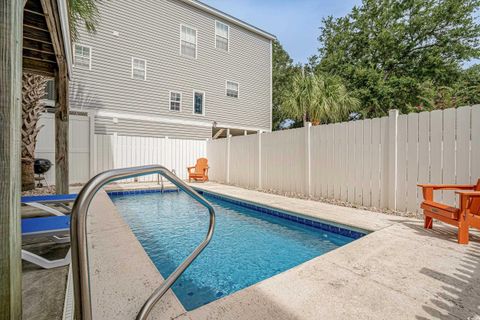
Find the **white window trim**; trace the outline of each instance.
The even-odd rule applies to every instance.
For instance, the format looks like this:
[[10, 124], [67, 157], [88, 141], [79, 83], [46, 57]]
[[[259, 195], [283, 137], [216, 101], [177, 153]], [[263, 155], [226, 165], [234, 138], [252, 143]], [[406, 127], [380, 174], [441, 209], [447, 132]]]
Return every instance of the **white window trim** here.
[[[45, 107], [53, 107], [51, 108], [55, 107], [55, 104], [56, 100], [52, 99], [43, 99], [39, 100], [43, 103], [44, 103]], [[54, 79], [52, 78], [46, 78], [47, 82], [50, 81], [54, 81]], [[54, 84], [54, 89], [55, 87], [55, 82]]]
[[49, 107], [54, 108], [55, 106], [55, 100], [45, 99], [41, 99], [43, 100], [39, 100], [44, 104], [45, 107]]
[[[141, 80], [146, 81], [147, 79], [147, 61], [148, 60], [139, 58], [133, 57], [131, 59], [131, 79], [138, 80], [143, 81]], [[134, 60], [139, 60], [144, 61], [145, 65], [145, 74], [144, 79], [140, 79], [134, 78]]]
[[[194, 115], [201, 116], [205, 116], [205, 115], [206, 95], [204, 91], [197, 90], [193, 90], [192, 99], [192, 114]], [[196, 113], [195, 112], [195, 93], [199, 93], [203, 94], [203, 98], [202, 103], [203, 101], [202, 110], [202, 114]]]
[[[239, 99], [240, 97], [240, 84], [237, 82], [229, 80], [226, 80], [225, 83], [225, 96], [229, 98]], [[237, 97], [232, 97], [227, 95], [228, 86], [228, 82], [236, 84], [238, 89], [237, 92]]]
[[[221, 51], [226, 52], [230, 52], [230, 25], [227, 24], [219, 20], [215, 20], [215, 31], [214, 44], [215, 48]], [[216, 36], [217, 38], [217, 22], [218, 22], [227, 26], [228, 27], [227, 40], [227, 51], [225, 51], [217, 47]]]
[[[180, 30], [179, 37], [179, 52], [180, 56], [196, 60], [198, 56], [198, 32], [197, 28], [195, 28], [189, 25], [185, 24], [180, 24], [179, 32]], [[195, 58], [182, 54], [182, 27], [185, 27], [195, 30], [196, 37], [195, 38]]]
[[[182, 100], [183, 102], [182, 92], [169, 90], [169, 101], [168, 108], [170, 112], [174, 112], [176, 113], [181, 112], [182, 108]], [[180, 94], [180, 109], [178, 110], [172, 110], [171, 108], [171, 104], [172, 100], [171, 99], [171, 94], [173, 93]]]
[[[92, 47], [87, 45], [84, 45], [80, 43], [74, 43], [74, 56], [73, 54], [74, 61], [74, 65], [73, 65], [75, 68], [87, 70], [91, 70], [92, 64]], [[77, 66], [75, 65], [76, 57], [76, 45], [84, 47], [89, 48], [89, 65], [88, 69], [82, 66]]]

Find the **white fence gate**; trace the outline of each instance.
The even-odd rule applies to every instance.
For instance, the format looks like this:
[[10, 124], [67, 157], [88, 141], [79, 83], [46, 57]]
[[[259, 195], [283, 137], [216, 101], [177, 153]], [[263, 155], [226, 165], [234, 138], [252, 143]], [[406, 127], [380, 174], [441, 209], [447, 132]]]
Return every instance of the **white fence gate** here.
[[[69, 183], [84, 183], [88, 181], [90, 177], [90, 149], [91, 145], [90, 136], [90, 129], [93, 124], [87, 115], [70, 115], [69, 120]], [[55, 165], [55, 115], [50, 113], [46, 113], [39, 119], [39, 124], [44, 126], [40, 131], [37, 139], [37, 143], [35, 151], [35, 157], [48, 159]], [[48, 184], [55, 185], [55, 167], [53, 167], [47, 172], [46, 177]]]
[[[475, 183], [480, 176], [480, 106], [400, 115], [393, 109], [388, 117], [310, 127], [209, 141], [207, 145], [207, 154], [210, 161], [210, 179], [243, 186], [336, 199], [367, 206], [393, 209], [403, 211], [418, 211], [422, 195], [417, 183]], [[437, 199], [449, 204], [455, 204], [455, 194], [449, 190], [435, 195]]]

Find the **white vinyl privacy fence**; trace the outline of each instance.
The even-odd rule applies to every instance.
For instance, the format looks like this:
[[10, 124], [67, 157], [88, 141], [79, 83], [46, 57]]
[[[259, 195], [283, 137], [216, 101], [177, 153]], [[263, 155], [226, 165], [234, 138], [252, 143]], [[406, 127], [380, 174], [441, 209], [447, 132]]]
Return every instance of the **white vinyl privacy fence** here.
[[[90, 137], [91, 119], [85, 115], [70, 115], [69, 120], [69, 177], [70, 183], [82, 183], [88, 181], [90, 177], [90, 156], [91, 142]], [[39, 123], [42, 127], [37, 138], [37, 143], [35, 151], [35, 157], [48, 159], [55, 165], [55, 115], [50, 113], [45, 113], [40, 118]], [[51, 185], [55, 184], [55, 167], [52, 167], [46, 174], [47, 183]]]
[[[110, 169], [155, 164], [160, 164], [173, 171], [182, 179], [187, 179], [187, 167], [195, 165], [197, 159], [206, 156], [206, 140], [189, 140], [165, 138], [129, 136], [107, 135], [103, 135], [95, 134], [94, 161], [94, 172], [97, 173]], [[157, 181], [158, 177], [151, 175], [137, 178], [138, 181]]]
[[[402, 211], [418, 211], [422, 195], [417, 183], [475, 183], [480, 176], [480, 106], [400, 115], [393, 109], [387, 117], [317, 126], [209, 141], [207, 145], [207, 153], [210, 163], [210, 179], [251, 188], [267, 189], [288, 193], [295, 193], [316, 197], [332, 198], [371, 207], [386, 208]], [[452, 191], [435, 194], [436, 198], [448, 204], [455, 204], [455, 196]]]
[[[85, 183], [96, 174], [109, 169], [155, 164], [160, 164], [171, 170], [175, 170], [176, 174], [183, 179], [187, 178], [187, 167], [195, 165], [197, 159], [206, 156], [206, 140], [193, 140], [137, 136], [103, 135], [94, 133], [94, 116], [86, 114], [79, 115], [71, 114], [69, 132], [69, 173], [70, 183]], [[45, 126], [39, 132], [35, 154], [36, 158], [46, 158], [55, 164], [55, 120], [53, 114], [45, 113], [40, 119], [40, 124]], [[45, 176], [49, 184], [55, 184], [55, 169], [53, 166]], [[158, 176], [147, 176], [136, 179], [140, 181], [157, 181]]]

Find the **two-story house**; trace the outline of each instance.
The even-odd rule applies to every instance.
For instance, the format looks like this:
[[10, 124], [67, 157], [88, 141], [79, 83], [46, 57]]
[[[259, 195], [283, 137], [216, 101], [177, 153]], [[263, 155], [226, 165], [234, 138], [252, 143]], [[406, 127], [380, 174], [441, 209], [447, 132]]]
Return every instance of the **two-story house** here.
[[156, 0], [140, 1], [116, 0], [99, 3], [100, 19], [97, 32], [91, 35], [83, 30], [74, 46], [74, 66], [70, 102], [71, 108], [89, 111], [95, 109], [95, 133], [137, 136], [167, 137], [187, 139], [203, 139], [225, 136], [227, 132], [236, 135], [271, 130], [272, 60], [272, 43], [274, 36], [247, 23], [195, 0]]

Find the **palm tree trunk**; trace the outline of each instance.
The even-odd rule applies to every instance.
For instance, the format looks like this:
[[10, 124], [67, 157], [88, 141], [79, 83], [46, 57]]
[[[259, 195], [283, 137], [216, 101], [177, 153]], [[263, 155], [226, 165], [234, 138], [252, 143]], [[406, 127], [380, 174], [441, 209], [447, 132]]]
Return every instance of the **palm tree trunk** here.
[[30, 161], [22, 160], [21, 166], [21, 170], [22, 176], [21, 174], [22, 191], [24, 191], [31, 190], [35, 188], [34, 169], [34, 163]]
[[31, 190], [35, 188], [34, 170], [35, 150], [38, 132], [42, 129], [37, 124], [41, 114], [44, 112], [44, 106], [41, 100], [45, 95], [46, 79], [42, 76], [25, 73], [24, 72], [22, 80], [22, 126], [21, 130], [22, 134], [21, 141], [22, 141], [21, 150], [22, 164], [21, 162], [22, 172], [22, 191]]

